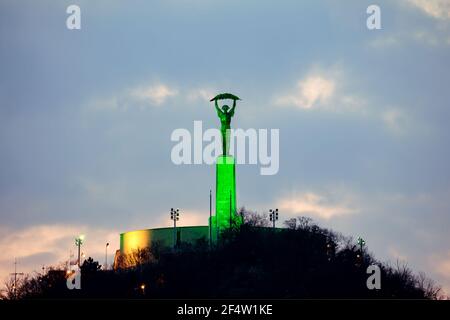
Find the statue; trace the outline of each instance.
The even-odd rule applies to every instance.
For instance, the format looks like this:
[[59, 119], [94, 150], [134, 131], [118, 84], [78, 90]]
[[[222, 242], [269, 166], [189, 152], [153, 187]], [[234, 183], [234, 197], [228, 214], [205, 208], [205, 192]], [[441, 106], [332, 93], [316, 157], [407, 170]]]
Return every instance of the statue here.
[[[221, 122], [222, 148], [222, 153], [225, 157], [229, 154], [231, 119], [234, 115], [236, 105], [236, 101], [242, 99], [232, 94], [228, 93], [224, 93], [218, 95], [209, 101], [215, 101], [215, 107], [218, 115]], [[233, 105], [231, 109], [228, 105], [223, 105], [221, 109], [218, 104], [218, 100], [223, 100], [225, 99], [229, 99], [233, 100]]]
[[[235, 161], [234, 157], [229, 154], [230, 142], [230, 134], [231, 120], [234, 115], [237, 100], [241, 99], [231, 93], [221, 93], [209, 101], [214, 101], [216, 110], [221, 123], [222, 155], [217, 157], [216, 166], [216, 212], [215, 216], [211, 216], [210, 223], [211, 233], [213, 228], [217, 239], [221, 231], [225, 230], [241, 223], [241, 217], [236, 214], [236, 192]], [[219, 100], [224, 100], [227, 99], [234, 100], [231, 108], [226, 104], [219, 108]]]

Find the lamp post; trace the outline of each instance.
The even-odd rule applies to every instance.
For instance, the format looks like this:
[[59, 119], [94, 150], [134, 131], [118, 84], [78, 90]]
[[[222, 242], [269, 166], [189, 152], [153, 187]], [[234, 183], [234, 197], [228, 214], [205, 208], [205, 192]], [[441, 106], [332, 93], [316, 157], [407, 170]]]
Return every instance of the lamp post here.
[[81, 253], [81, 246], [83, 243], [84, 239], [84, 235], [79, 235], [78, 238], [75, 239], [75, 243], [78, 248], [78, 267], [80, 267], [81, 263], [80, 257]]
[[268, 216], [270, 216], [270, 220], [273, 224], [273, 228], [275, 229], [275, 225], [277, 220], [278, 220], [278, 208], [277, 208], [274, 210], [270, 209], [269, 211], [270, 215]]
[[171, 221], [172, 219], [174, 223], [173, 230], [173, 244], [175, 249], [176, 247], [177, 242], [176, 239], [176, 221], [180, 220], [179, 219], [179, 211], [178, 207], [175, 211], [172, 207], [171, 210]]
[[24, 275], [24, 273], [18, 273], [17, 270], [17, 260], [15, 257], [14, 264], [14, 273], [13, 273], [10, 275], [14, 275], [14, 280], [13, 289], [14, 299], [17, 299], [17, 276], [20, 275]]
[[107, 242], [105, 246], [105, 270], [108, 270], [108, 252], [109, 242]]
[[210, 249], [212, 246], [212, 191], [210, 188], [209, 201], [209, 239]]
[[366, 243], [364, 239], [362, 237], [358, 237], [357, 242], [360, 247], [360, 257], [362, 263], [363, 260], [363, 247]]
[[363, 251], [363, 247], [366, 243], [364, 239], [360, 237], [358, 237], [357, 242], [360, 247], [361, 255]]

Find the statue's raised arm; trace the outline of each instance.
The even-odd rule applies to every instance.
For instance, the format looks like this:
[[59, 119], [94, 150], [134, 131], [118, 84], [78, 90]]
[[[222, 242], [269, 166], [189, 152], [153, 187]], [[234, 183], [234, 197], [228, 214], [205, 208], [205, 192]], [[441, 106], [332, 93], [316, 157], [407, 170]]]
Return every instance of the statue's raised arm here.
[[219, 117], [223, 115], [224, 113], [220, 108], [218, 105], [218, 100], [215, 100], [215, 107]]
[[236, 105], [236, 101], [234, 98], [233, 103], [233, 105], [230, 111], [229, 112], [230, 116], [234, 116], [234, 112]]

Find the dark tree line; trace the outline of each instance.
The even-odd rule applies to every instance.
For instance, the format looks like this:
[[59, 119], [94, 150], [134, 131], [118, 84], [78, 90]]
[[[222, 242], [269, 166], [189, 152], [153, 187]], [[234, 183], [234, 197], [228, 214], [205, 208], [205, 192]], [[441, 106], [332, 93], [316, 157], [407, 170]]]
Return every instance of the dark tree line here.
[[[49, 270], [45, 274], [23, 279], [17, 286], [16, 295], [18, 299], [49, 298], [267, 298], [382, 298], [439, 299], [440, 289], [422, 273], [416, 276], [406, 265], [391, 266], [376, 261], [368, 251], [359, 247], [352, 239], [315, 225], [310, 219], [303, 217], [286, 221], [283, 229], [273, 229], [268, 227], [267, 217], [243, 210], [244, 223], [223, 233], [218, 244], [211, 248], [207, 239], [202, 239], [193, 244], [182, 243], [176, 251], [154, 243], [151, 248], [139, 250], [129, 255], [120, 257], [118, 269], [105, 271], [91, 258], [85, 261], [81, 268], [81, 290], [68, 290], [66, 286], [66, 271], [62, 269]], [[377, 264], [381, 271], [381, 290], [369, 290], [366, 285], [367, 277], [366, 268], [372, 264]], [[10, 291], [6, 298], [13, 298]]]

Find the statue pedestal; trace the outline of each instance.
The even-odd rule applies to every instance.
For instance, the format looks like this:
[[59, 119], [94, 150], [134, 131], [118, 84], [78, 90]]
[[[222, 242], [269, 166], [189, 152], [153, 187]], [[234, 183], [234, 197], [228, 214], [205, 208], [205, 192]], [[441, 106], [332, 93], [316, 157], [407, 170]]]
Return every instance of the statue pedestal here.
[[235, 159], [231, 156], [222, 156], [217, 157], [216, 166], [216, 197], [215, 216], [212, 217], [212, 227], [214, 231], [213, 233], [217, 239], [217, 234], [240, 221], [236, 215], [236, 194], [235, 171]]

